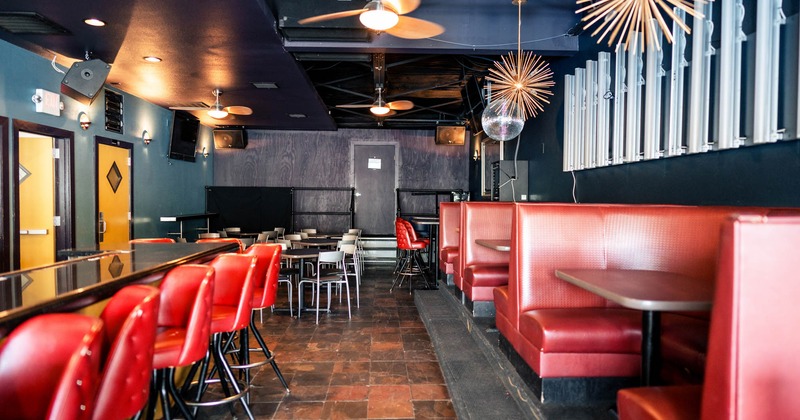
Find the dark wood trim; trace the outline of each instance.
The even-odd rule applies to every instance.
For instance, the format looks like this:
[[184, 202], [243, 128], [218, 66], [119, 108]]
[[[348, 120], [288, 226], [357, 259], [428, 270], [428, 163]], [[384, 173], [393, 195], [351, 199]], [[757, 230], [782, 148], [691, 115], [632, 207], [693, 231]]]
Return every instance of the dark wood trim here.
[[[130, 165], [129, 169], [130, 183], [129, 210], [133, 215], [134, 201], [134, 173], [133, 144], [131, 143], [122, 141], [96, 135], [95, 139], [94, 172], [98, 177], [96, 180], [94, 189], [95, 205], [95, 217], [99, 216], [99, 192], [98, 185], [99, 181], [99, 144], [122, 148], [129, 150]], [[133, 225], [132, 220], [129, 220], [129, 238], [134, 238]], [[95, 235], [95, 244], [99, 246], [99, 225]]]
[[[61, 157], [57, 160], [55, 169], [56, 181], [55, 196], [58, 214], [61, 218], [61, 226], [55, 228], [56, 232], [56, 254], [59, 249], [74, 248], [76, 243], [75, 232], [75, 205], [74, 200], [75, 194], [74, 183], [74, 132], [26, 121], [13, 119], [12, 124], [13, 130], [13, 152], [11, 168], [19, 168], [19, 135], [20, 131], [56, 138], [55, 142], [61, 151]], [[19, 182], [16, 178], [11, 181], [13, 188], [14, 205], [13, 216], [13, 225], [11, 238], [12, 244], [12, 268], [17, 270], [20, 266], [19, 211]]]
[[5, 170], [0, 170], [0, 272], [5, 272], [11, 270], [11, 247], [10, 204], [10, 194], [11, 186], [9, 178], [13, 172], [9, 163], [8, 137], [9, 133], [9, 121], [7, 117], [0, 117], [0, 168], [5, 168]]

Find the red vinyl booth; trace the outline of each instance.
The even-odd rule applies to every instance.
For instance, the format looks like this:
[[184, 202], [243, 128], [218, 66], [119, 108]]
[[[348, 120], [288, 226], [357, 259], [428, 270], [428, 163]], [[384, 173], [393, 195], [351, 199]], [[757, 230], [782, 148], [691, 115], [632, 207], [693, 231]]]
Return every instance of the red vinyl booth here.
[[447, 276], [453, 275], [455, 271], [455, 265], [458, 264], [459, 252], [459, 230], [461, 211], [461, 202], [440, 202], [439, 217], [440, 221], [438, 229], [438, 254], [440, 270]]
[[509, 253], [493, 250], [476, 244], [475, 239], [509, 239], [511, 232], [511, 222], [513, 203], [507, 202], [463, 202], [461, 208], [459, 250], [459, 262], [453, 277], [456, 285], [470, 301], [478, 301], [493, 302], [493, 288], [506, 285], [508, 281]]
[[800, 378], [793, 366], [800, 348], [800, 336], [796, 331], [796, 320], [800, 318], [800, 306], [796, 305], [800, 289], [796, 260], [800, 242], [800, 217], [768, 217], [743, 215], [726, 222], [722, 233], [715, 295], [711, 318], [710, 336], [704, 385], [697, 386], [647, 387], [621, 390], [618, 395], [619, 420], [634, 419], [781, 419], [796, 418], [800, 412], [800, 402], [795, 392], [800, 386]]

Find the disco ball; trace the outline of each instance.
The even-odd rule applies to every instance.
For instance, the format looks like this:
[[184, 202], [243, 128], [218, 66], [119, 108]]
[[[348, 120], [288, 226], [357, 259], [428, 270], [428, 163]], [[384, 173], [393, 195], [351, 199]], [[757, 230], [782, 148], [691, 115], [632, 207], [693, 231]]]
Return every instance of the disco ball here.
[[523, 129], [525, 120], [524, 120], [515, 103], [507, 100], [490, 101], [488, 106], [484, 111], [482, 115], [481, 121], [484, 132], [491, 138], [500, 141], [508, 141], [518, 136]]

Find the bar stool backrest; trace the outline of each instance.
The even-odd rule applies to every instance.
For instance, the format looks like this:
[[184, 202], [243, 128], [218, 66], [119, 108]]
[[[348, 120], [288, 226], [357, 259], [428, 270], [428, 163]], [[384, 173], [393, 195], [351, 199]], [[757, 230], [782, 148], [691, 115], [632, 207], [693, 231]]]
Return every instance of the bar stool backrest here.
[[246, 327], [249, 323], [252, 307], [253, 286], [255, 278], [256, 257], [241, 254], [228, 253], [219, 255], [208, 264], [215, 268], [215, 288], [213, 300], [213, 306], [224, 306], [236, 308], [235, 316], [225, 321], [225, 325], [219, 324], [215, 320], [212, 324], [212, 333], [223, 332], [233, 332]]
[[277, 291], [277, 287], [282, 249], [280, 244], [258, 244], [249, 248], [246, 255], [254, 255], [258, 258], [253, 297], [253, 308], [258, 309], [265, 308], [273, 305], [275, 301]]
[[144, 407], [148, 399], [150, 381], [152, 376], [154, 347], [160, 300], [160, 291], [152, 286], [140, 285], [126, 286], [116, 293], [107, 304], [100, 317], [104, 321], [106, 341], [109, 346], [106, 354], [102, 377], [97, 394], [93, 418], [106, 420], [123, 419], [131, 417]]
[[15, 328], [0, 347], [0, 380], [3, 384], [0, 388], [0, 403], [3, 418], [26, 420], [42, 419], [55, 420], [68, 420], [89, 419], [94, 405], [95, 393], [99, 382], [104, 338], [102, 321], [98, 318], [72, 313], [37, 315]]

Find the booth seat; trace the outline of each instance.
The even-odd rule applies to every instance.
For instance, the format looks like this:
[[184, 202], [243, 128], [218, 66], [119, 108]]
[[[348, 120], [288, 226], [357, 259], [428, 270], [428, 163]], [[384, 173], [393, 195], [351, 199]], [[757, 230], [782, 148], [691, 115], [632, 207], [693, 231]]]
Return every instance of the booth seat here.
[[453, 275], [455, 271], [455, 266], [458, 262], [459, 254], [459, 227], [461, 211], [461, 202], [440, 202], [439, 216], [440, 222], [438, 228], [438, 249], [439, 267], [446, 277], [447, 284], [453, 284]]
[[459, 261], [455, 276], [456, 286], [463, 293], [465, 302], [475, 316], [494, 316], [494, 308], [492, 290], [496, 287], [508, 284], [508, 273], [509, 253], [493, 250], [474, 243], [476, 239], [509, 239], [511, 232], [511, 219], [513, 207], [513, 203], [507, 202], [464, 202], [461, 207], [459, 250]]
[[800, 317], [800, 307], [796, 303], [800, 288], [797, 272], [796, 255], [800, 245], [800, 217], [762, 216], [743, 215], [726, 221], [722, 234], [714, 302], [712, 311], [708, 355], [703, 385], [636, 388], [620, 390], [617, 402], [620, 420], [637, 419], [775, 419], [796, 418], [800, 410], [800, 400], [795, 395], [800, 383], [800, 377], [792, 367], [800, 346], [800, 335], [796, 334], [794, 321]]
[[[555, 277], [555, 269], [635, 269], [673, 272], [706, 282], [714, 282], [720, 227], [731, 213], [755, 210], [751, 208], [635, 205], [532, 204], [518, 203], [513, 208], [509, 280], [508, 285], [495, 288], [493, 292], [496, 311], [496, 324], [501, 334], [501, 347], [530, 370], [532, 387], [542, 401], [614, 399], [615, 388], [636, 382], [640, 373], [641, 312], [623, 308], [597, 295]], [[663, 366], [677, 370], [673, 378], [690, 377], [703, 370], [707, 329], [707, 314], [677, 314], [664, 314], [664, 334], [662, 341]], [[577, 395], [576, 389], [584, 390], [585, 394]]]

